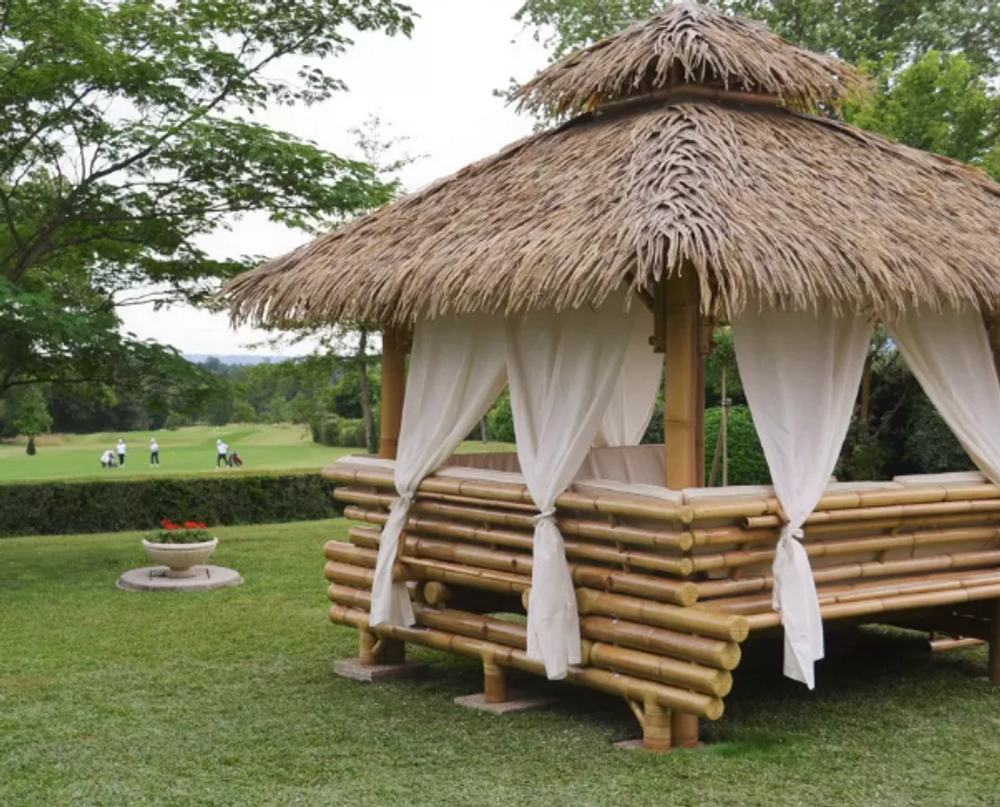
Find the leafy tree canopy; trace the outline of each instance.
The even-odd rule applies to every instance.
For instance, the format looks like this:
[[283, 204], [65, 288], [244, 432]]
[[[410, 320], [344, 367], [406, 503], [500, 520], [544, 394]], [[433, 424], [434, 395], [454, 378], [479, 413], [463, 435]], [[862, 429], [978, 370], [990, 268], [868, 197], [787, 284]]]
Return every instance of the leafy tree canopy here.
[[[152, 362], [164, 369], [177, 355], [118, 333], [117, 305], [143, 301], [200, 300], [221, 280], [249, 267], [256, 259], [235, 255], [213, 260], [199, 245], [202, 237], [224, 227], [241, 213], [264, 212], [274, 221], [296, 227], [380, 204], [394, 192], [367, 164], [337, 156], [255, 120], [254, 114], [270, 106], [320, 103], [344, 87], [322, 64], [351, 45], [350, 32], [372, 30], [409, 34], [412, 23], [409, 7], [387, 0], [0, 0], [0, 388], [42, 380], [91, 379]], [[296, 82], [282, 80], [274, 68], [291, 60], [299, 66]], [[153, 297], [135, 297], [136, 288], [157, 288]]]
[[[810, 49], [834, 54], [867, 69], [875, 79], [876, 93], [856, 107], [844, 111], [849, 122], [913, 146], [979, 165], [1000, 180], [1000, 100], [994, 87], [1000, 75], [1000, 4], [985, 4], [964, 0], [707, 0], [722, 11], [761, 20], [779, 35]], [[526, 0], [515, 15], [557, 58], [620, 30], [633, 20], [645, 18], [670, 4], [662, 0]]]

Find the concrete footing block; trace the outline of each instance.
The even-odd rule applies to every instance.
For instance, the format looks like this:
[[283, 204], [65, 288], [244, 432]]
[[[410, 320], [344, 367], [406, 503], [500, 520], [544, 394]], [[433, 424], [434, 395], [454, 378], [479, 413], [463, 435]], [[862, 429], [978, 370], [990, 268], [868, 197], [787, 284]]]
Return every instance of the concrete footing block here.
[[506, 701], [499, 703], [488, 703], [483, 693], [457, 697], [453, 700], [457, 705], [476, 710], [499, 715], [535, 709], [544, 708], [552, 703], [552, 698], [521, 692], [513, 692]]
[[370, 665], [362, 664], [358, 658], [334, 661], [333, 674], [352, 680], [369, 683], [392, 680], [402, 680], [420, 677], [427, 672], [427, 663], [413, 660], [408, 660], [401, 664], [382, 664]]

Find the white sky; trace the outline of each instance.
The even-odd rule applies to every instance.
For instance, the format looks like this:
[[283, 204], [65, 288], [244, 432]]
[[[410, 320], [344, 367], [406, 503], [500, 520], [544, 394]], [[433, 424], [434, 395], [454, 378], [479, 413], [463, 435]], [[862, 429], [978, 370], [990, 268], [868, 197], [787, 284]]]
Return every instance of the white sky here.
[[[407, 190], [415, 190], [503, 147], [530, 132], [531, 119], [518, 115], [491, 91], [506, 88], [512, 77], [524, 82], [547, 63], [543, 47], [512, 18], [521, 0], [409, 0], [418, 15], [411, 40], [372, 33], [359, 34], [346, 54], [327, 63], [328, 73], [347, 82], [350, 92], [339, 94], [326, 103], [309, 108], [278, 108], [259, 118], [273, 126], [318, 143], [323, 148], [343, 156], [357, 157], [350, 128], [361, 125], [370, 114], [376, 114], [391, 127], [387, 135], [409, 137], [405, 151], [427, 157], [405, 168], [400, 176]], [[151, 305], [121, 309], [124, 330], [174, 346], [186, 353], [231, 354], [252, 352], [247, 346], [268, 337], [249, 328], [232, 331], [225, 314], [215, 314], [181, 305], [153, 312]], [[217, 257], [249, 254], [278, 255], [309, 239], [302, 233], [270, 222], [263, 215], [246, 217], [234, 223], [233, 229], [204, 240], [203, 245]], [[309, 352], [308, 344], [280, 351], [287, 354]], [[276, 351], [265, 347], [258, 352], [269, 354]]]

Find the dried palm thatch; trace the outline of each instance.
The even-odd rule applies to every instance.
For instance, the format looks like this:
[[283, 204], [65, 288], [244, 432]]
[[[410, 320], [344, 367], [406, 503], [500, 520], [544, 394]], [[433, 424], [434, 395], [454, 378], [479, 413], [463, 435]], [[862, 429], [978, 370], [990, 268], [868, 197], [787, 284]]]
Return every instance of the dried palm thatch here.
[[975, 168], [892, 143], [849, 126], [779, 108], [744, 107], [699, 101], [679, 101], [615, 114], [585, 115], [558, 129], [525, 140], [442, 181], [234, 280], [223, 295], [237, 321], [359, 320], [401, 324], [421, 316], [598, 305], [622, 283], [641, 290], [691, 264], [698, 271], [705, 311], [737, 312], [755, 295], [768, 305], [807, 308], [823, 295], [846, 307], [887, 310], [914, 303], [968, 302], [991, 309], [1000, 297], [1000, 187]]
[[808, 112], [818, 105], [835, 106], [858, 91], [866, 84], [858, 70], [836, 59], [795, 47], [757, 22], [730, 16], [692, 2], [682, 2], [564, 59], [548, 67], [514, 94], [524, 108], [550, 111], [558, 114], [587, 112], [609, 101], [670, 88], [682, 81], [775, 95], [785, 104]]

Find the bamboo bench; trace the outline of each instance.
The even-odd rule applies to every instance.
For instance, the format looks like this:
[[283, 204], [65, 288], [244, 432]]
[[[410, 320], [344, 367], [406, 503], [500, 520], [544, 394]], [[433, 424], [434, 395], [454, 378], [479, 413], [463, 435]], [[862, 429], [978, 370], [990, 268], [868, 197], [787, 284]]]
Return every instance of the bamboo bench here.
[[[678, 491], [593, 480], [580, 482], [557, 499], [557, 516], [578, 601], [583, 661], [569, 672], [568, 681], [624, 696], [642, 724], [645, 746], [660, 750], [691, 742], [694, 718], [719, 719], [741, 656], [740, 644], [753, 632], [778, 629], [781, 617], [771, 609], [771, 565], [781, 524], [779, 505], [767, 487]], [[526, 627], [497, 615], [526, 612], [531, 579], [534, 504], [517, 475], [466, 468], [449, 468], [423, 480], [411, 511], [393, 578], [408, 584], [418, 624], [412, 628], [368, 627], [368, 609], [381, 529], [395, 494], [391, 463], [346, 461], [325, 473], [341, 485], [333, 494], [348, 505], [344, 516], [362, 523], [350, 528], [350, 543], [330, 541], [325, 549], [331, 621], [359, 629], [361, 663], [400, 660], [406, 641], [481, 659], [487, 702], [507, 699], [505, 669], [514, 668], [544, 675], [542, 664], [527, 656]], [[990, 641], [990, 680], [1000, 680], [995, 606], [1000, 600], [1000, 488], [968, 476], [882, 484], [832, 485], [806, 523], [806, 548], [814, 568], [823, 619], [903, 625]]]

